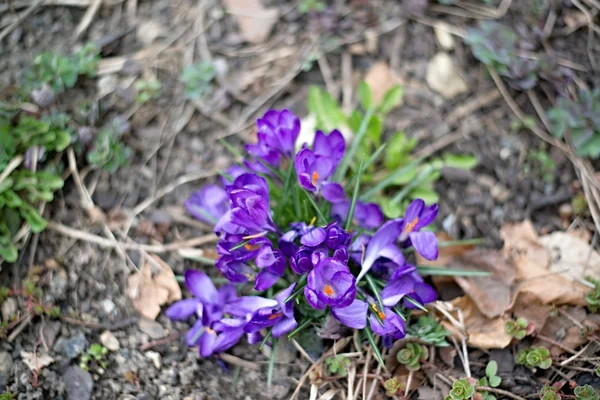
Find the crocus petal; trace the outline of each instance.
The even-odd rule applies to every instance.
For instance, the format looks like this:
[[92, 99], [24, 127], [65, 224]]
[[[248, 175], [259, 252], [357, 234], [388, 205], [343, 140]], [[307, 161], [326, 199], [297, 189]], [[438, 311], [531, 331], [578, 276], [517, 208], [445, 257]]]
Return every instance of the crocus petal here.
[[237, 293], [236, 288], [234, 285], [227, 284], [222, 286], [218, 289], [219, 297], [219, 303], [222, 305], [226, 304], [233, 300], [237, 297]]
[[316, 181], [318, 186], [333, 173], [333, 169], [334, 167], [333, 162], [330, 157], [324, 156], [319, 156], [313, 163], [310, 168], [312, 169], [311, 174], [316, 172], [318, 177]]
[[364, 205], [364, 210], [365, 216], [361, 219], [360, 224], [362, 228], [369, 229], [374, 229], [380, 227], [384, 220], [384, 216], [383, 212], [381, 208], [378, 204], [374, 203], [369, 203]]
[[318, 309], [324, 309], [326, 308], [326, 304], [322, 303], [316, 293], [307, 286], [307, 287], [304, 288], [304, 294], [307, 301], [313, 308]]
[[302, 235], [300, 241], [302, 245], [313, 247], [320, 245], [325, 240], [327, 235], [326, 230], [322, 227], [317, 227]]
[[192, 298], [188, 299], [185, 299], [178, 301], [173, 304], [165, 311], [165, 315], [172, 320], [184, 320], [188, 318], [196, 312], [200, 303], [197, 298]]
[[389, 221], [382, 225], [370, 240], [366, 250], [364, 260], [362, 264], [362, 268], [357, 278], [357, 282], [365, 275], [380, 255], [381, 250], [391, 243], [394, 243], [400, 234], [402, 229], [403, 221], [402, 219], [395, 219]]
[[346, 199], [346, 195], [344, 190], [342, 186], [338, 183], [334, 182], [323, 182], [321, 189], [321, 193], [323, 197], [328, 201], [335, 204], [336, 203], [342, 202]]
[[261, 308], [268, 307], [273, 307], [277, 305], [277, 300], [269, 299], [257, 296], [242, 296], [231, 302], [224, 307], [224, 311], [236, 317], [241, 317], [245, 318], [247, 314], [252, 314], [257, 310]]
[[275, 256], [273, 250], [270, 246], [263, 246], [258, 252], [256, 256], [255, 263], [258, 268], [265, 268], [271, 266], [275, 261]]
[[196, 270], [187, 270], [185, 273], [185, 283], [190, 292], [204, 304], [212, 304], [217, 302], [218, 296], [217, 290], [209, 277], [204, 272]]
[[204, 331], [205, 328], [200, 319], [191, 327], [186, 334], [186, 343], [191, 347], [195, 346], [199, 341], [201, 336]]
[[220, 353], [225, 351], [229, 349], [235, 345], [241, 338], [244, 334], [244, 330], [240, 328], [238, 329], [231, 330], [220, 332], [213, 344], [213, 353]]
[[250, 345], [261, 343], [263, 339], [263, 336], [259, 333], [261, 332], [253, 332], [251, 333], [247, 333], [247, 340]]
[[412, 232], [408, 235], [416, 251], [427, 260], [434, 260], [438, 258], [438, 245], [437, 240], [433, 232], [424, 231], [426, 232]]
[[366, 327], [366, 321], [367, 317], [368, 305], [366, 302], [356, 299], [348, 306], [343, 308], [333, 307], [331, 310], [332, 315], [341, 323], [351, 328], [358, 329], [362, 329]]
[[404, 216], [404, 220], [408, 223], [416, 219], [419, 219], [424, 208], [426, 203], [421, 199], [415, 199], [408, 206]]
[[414, 228], [414, 232], [432, 223], [435, 219], [438, 213], [438, 207], [437, 203], [432, 205], [424, 208], [422, 211], [418, 221]]
[[272, 273], [269, 269], [264, 269], [256, 275], [254, 287], [256, 291], [263, 291], [268, 289], [272, 287], [282, 276], [277, 274]]
[[297, 321], [293, 317], [289, 318], [285, 317], [287, 318], [283, 318], [273, 326], [272, 336], [275, 338], [279, 337], [290, 332], [298, 326]]
[[298, 175], [298, 179], [301, 186], [305, 189], [310, 191], [314, 191], [316, 190], [316, 186], [312, 184], [312, 180], [309, 174], [307, 173], [301, 173]]
[[391, 243], [386, 246], [382, 248], [379, 254], [380, 257], [386, 258], [392, 261], [399, 266], [405, 265], [405, 258], [403, 254], [399, 248], [395, 244]]
[[310, 165], [314, 162], [316, 157], [310, 149], [304, 148], [297, 153], [294, 160], [294, 168], [298, 174], [305, 173], [309, 173], [308, 169], [309, 169]]
[[437, 298], [437, 294], [434, 288], [429, 285], [425, 283], [416, 283], [413, 290], [418, 298], [422, 304], [426, 304], [435, 301]]
[[381, 292], [382, 301], [385, 306], [392, 307], [400, 301], [404, 295], [408, 294], [413, 288], [414, 282], [409, 276], [405, 275], [395, 280], [386, 285]]
[[276, 300], [278, 304], [282, 309], [286, 309], [286, 305], [285, 301], [293, 292], [296, 286], [296, 282], [294, 282], [288, 287], [280, 292], [276, 295]]
[[201, 336], [198, 343], [200, 356], [203, 357], [210, 357], [214, 352], [214, 346], [217, 339], [217, 335], [216, 332], [207, 329]]

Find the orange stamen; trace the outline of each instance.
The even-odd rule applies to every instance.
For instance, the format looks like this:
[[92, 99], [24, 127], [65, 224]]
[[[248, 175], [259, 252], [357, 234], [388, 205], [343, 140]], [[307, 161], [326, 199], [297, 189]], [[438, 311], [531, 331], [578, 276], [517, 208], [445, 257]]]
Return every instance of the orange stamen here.
[[262, 246], [254, 244], [251, 244], [248, 243], [244, 245], [244, 248], [248, 251], [253, 251], [258, 249]]
[[324, 294], [325, 294], [330, 297], [334, 294], [334, 292], [331, 286], [327, 284], [326, 284], [323, 290]]
[[371, 306], [374, 312], [377, 313], [378, 317], [382, 320], [385, 320], [386, 316], [382, 311], [378, 310], [378, 309], [376, 304], [372, 304]]
[[280, 313], [276, 313], [269, 316], [268, 319], [271, 320], [278, 318], [283, 315], [283, 312], [278, 312]]
[[319, 179], [319, 175], [317, 171], [314, 171], [312, 174], [312, 181], [311, 181], [313, 186], [316, 186], [317, 180]]
[[210, 328], [208, 327], [205, 328], [207, 332], [212, 334], [216, 335], [216, 332]]
[[416, 225], [418, 223], [419, 219], [417, 216], [415, 219], [405, 225], [404, 230], [405, 233], [409, 233], [412, 232], [412, 231]]

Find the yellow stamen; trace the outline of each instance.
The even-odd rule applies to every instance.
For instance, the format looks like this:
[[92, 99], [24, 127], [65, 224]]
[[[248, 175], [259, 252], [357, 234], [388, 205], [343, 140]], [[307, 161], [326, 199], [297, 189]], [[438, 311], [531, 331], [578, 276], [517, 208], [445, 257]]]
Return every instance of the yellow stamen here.
[[271, 320], [275, 319], [283, 315], [283, 312], [278, 312], [280, 313], [276, 313], [269, 316], [268, 319]]
[[386, 320], [384, 319], [386, 318], [385, 313], [384, 313], [378, 309], [376, 304], [372, 304], [371, 306], [374, 312], [377, 313], [378, 317], [382, 320]]
[[334, 294], [333, 288], [330, 285], [326, 284], [323, 290], [324, 294], [330, 297]]
[[216, 335], [216, 332], [210, 328], [208, 327], [205, 328], [207, 332], [212, 334]]
[[405, 225], [404, 229], [404, 233], [408, 233], [412, 232], [412, 231], [416, 225], [418, 223], [419, 219], [417, 216], [415, 219]]
[[319, 175], [317, 171], [314, 171], [312, 174], [312, 181], [311, 181], [313, 186], [316, 186], [317, 180], [319, 179]]
[[313, 226], [316, 221], [317, 217], [315, 216], [314, 215], [309, 224], [309, 226]]

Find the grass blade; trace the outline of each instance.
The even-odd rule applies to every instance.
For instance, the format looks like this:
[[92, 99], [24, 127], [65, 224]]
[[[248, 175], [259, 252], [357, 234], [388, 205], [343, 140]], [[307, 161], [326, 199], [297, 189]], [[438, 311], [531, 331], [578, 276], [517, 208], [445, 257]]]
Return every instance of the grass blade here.
[[307, 326], [313, 322], [313, 320], [312, 318], [308, 318], [301, 324], [298, 327], [288, 334], [287, 338], [290, 340], [301, 331], [307, 327]]
[[384, 313], [384, 307], [380, 293], [379, 288], [378, 288], [376, 283], [371, 276], [367, 273], [365, 276], [365, 278], [370, 288], [377, 300], [379, 306], [379, 310]]
[[323, 224], [327, 224], [327, 220], [320, 209], [311, 193], [309, 192], [305, 189], [303, 189], [304, 192], [308, 198], [310, 202], [314, 208], [319, 218]]
[[361, 159], [355, 185], [354, 190], [352, 197], [351, 202], [345, 224], [345, 230], [348, 231], [352, 223], [353, 217], [355, 210], [356, 204], [358, 200], [358, 195], [360, 187], [360, 180], [363, 170], [363, 163], [362, 159]]
[[429, 177], [430, 174], [433, 170], [433, 166], [429, 165], [423, 169], [415, 179], [411, 180], [408, 184], [404, 186], [400, 192], [399, 192], [392, 198], [391, 203], [396, 205], [401, 203], [404, 198], [409, 194], [411, 190], [420, 185], [425, 179]]
[[270, 355], [268, 367], [267, 383], [267, 387], [270, 388], [272, 383], [272, 379], [274, 370], [275, 358], [278, 340], [274, 338], [273, 342]]
[[454, 240], [438, 242], [438, 248], [453, 247], [453, 246], [474, 245], [478, 245], [484, 243], [485, 239], [483, 238], [474, 238], [472, 239]]
[[215, 266], [216, 260], [205, 257], [199, 256], [194, 256], [182, 254], [183, 258], [189, 260], [198, 262], [205, 265], [211, 265]]
[[366, 113], [362, 121], [358, 131], [356, 135], [353, 140], [352, 145], [342, 160], [336, 172], [335, 177], [336, 177], [335, 181], [341, 182], [346, 174], [349, 167], [350, 163], [354, 157], [367, 131], [371, 118], [375, 112], [375, 108], [371, 107]]
[[383, 368], [386, 369], [384, 361], [381, 353], [376, 343], [373, 333], [369, 327], [368, 326], [365, 330], [366, 335], [369, 342], [373, 350], [373, 352], [376, 358]]
[[363, 201], [369, 201], [374, 195], [383, 190], [394, 183], [397, 178], [403, 175], [409, 170], [416, 167], [420, 162], [424, 160], [424, 156], [420, 158], [416, 159], [404, 166], [395, 170], [368, 190], [364, 192], [360, 199]]
[[427, 276], [427, 275], [444, 276], [453, 276], [476, 277], [486, 277], [491, 275], [491, 273], [486, 271], [478, 271], [468, 270], [452, 269], [437, 267], [418, 266], [417, 268], [420, 275]]
[[409, 296], [405, 296], [402, 298], [416, 307], [423, 311], [428, 312], [428, 310], [420, 303], [411, 297]]
[[270, 328], [265, 336], [259, 346], [259, 349], [262, 350], [264, 346], [272, 335], [272, 329], [274, 328]]

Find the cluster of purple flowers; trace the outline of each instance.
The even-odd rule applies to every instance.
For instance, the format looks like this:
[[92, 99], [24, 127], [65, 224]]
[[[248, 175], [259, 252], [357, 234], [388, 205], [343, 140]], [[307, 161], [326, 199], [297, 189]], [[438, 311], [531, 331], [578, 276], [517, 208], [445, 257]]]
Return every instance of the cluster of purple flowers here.
[[[419, 276], [416, 267], [407, 263], [404, 253], [411, 248], [427, 259], [436, 259], [439, 252], [434, 233], [421, 230], [434, 221], [438, 205], [426, 206], [422, 200], [413, 200], [403, 217], [385, 222], [381, 208], [375, 203], [352, 202], [341, 183], [332, 181], [338, 165], [345, 155], [346, 143], [341, 133], [335, 130], [328, 134], [318, 131], [311, 147], [305, 143], [295, 152], [301, 123], [292, 112], [270, 110], [257, 122], [258, 143], [246, 146], [248, 156], [241, 165], [232, 166], [222, 177], [222, 185], [208, 185], [193, 194], [185, 203], [186, 209], [196, 218], [212, 225], [219, 236], [216, 267], [230, 283], [217, 289], [205, 273], [192, 270], [185, 273], [186, 286], [195, 297], [174, 303], [165, 313], [173, 320], [185, 320], [196, 314], [197, 320], [186, 336], [189, 346], [199, 346], [201, 356], [206, 357], [229, 349], [245, 335], [251, 344], [263, 341], [261, 331], [270, 327], [273, 339], [288, 334], [299, 326], [298, 319], [309, 323], [317, 321], [306, 309], [325, 310], [343, 325], [357, 329], [368, 329], [381, 336], [387, 346], [405, 336], [405, 325], [401, 314], [404, 308], [435, 301], [437, 292]], [[280, 213], [302, 218], [289, 200], [294, 190], [296, 205], [299, 196], [312, 197], [308, 203], [318, 208], [319, 224], [315, 224], [317, 216], [289, 223]], [[239, 285], [252, 285], [257, 293], [283, 288], [274, 296], [238, 296]], [[277, 174], [288, 167], [291, 180], [285, 183], [285, 173]], [[285, 213], [280, 207], [281, 203], [294, 211]], [[365, 278], [370, 285], [358, 285]], [[303, 302], [310, 307], [297, 308]]]

